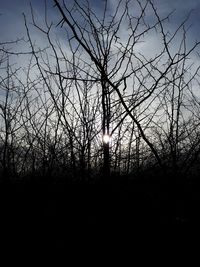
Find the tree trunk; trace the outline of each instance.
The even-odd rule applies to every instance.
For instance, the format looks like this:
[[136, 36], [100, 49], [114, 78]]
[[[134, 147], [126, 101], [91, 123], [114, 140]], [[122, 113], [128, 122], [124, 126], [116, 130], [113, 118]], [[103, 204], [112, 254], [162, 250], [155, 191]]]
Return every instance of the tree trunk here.
[[109, 147], [109, 143], [105, 143], [104, 141], [103, 146], [103, 152], [104, 156], [103, 163], [103, 173], [104, 179], [108, 180], [110, 175], [110, 158]]

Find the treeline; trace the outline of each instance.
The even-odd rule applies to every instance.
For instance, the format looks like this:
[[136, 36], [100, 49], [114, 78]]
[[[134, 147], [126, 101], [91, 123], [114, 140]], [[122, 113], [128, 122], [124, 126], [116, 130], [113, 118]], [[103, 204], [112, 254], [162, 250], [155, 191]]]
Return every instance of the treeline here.
[[[44, 23], [39, 25], [32, 9], [32, 22], [31, 26], [24, 14], [24, 23], [26, 31], [26, 41], [0, 42], [0, 166], [1, 180], [15, 180], [38, 179], [94, 182], [99, 179], [107, 178], [115, 174], [133, 177], [141, 175], [153, 176], [166, 174], [174, 177], [183, 176], [198, 176], [200, 155], [200, 114], [199, 83], [199, 42], [192, 43], [187, 37], [187, 20], [181, 23], [171, 34], [165, 28], [171, 15], [162, 18], [151, 1], [141, 4], [136, 1], [119, 1], [114, 10], [109, 7], [109, 1], [104, 1], [102, 13], [96, 14], [89, 1], [81, 4], [74, 0], [72, 6], [61, 5], [58, 1], [54, 1], [56, 16], [51, 18], [46, 12]], [[147, 51], [151, 35], [158, 45], [152, 53]], [[35, 43], [33, 31], [37, 30], [41, 40]], [[137, 6], [137, 13], [131, 8], [133, 4]], [[20, 48], [24, 45], [24, 52], [16, 52]], [[17, 61], [23, 61], [22, 67]], [[148, 12], [152, 14], [149, 20]]]

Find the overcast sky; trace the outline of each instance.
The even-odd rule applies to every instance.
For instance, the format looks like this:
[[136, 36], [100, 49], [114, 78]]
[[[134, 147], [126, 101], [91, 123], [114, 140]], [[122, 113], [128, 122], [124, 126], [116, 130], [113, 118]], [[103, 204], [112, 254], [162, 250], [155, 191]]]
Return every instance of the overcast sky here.
[[[28, 17], [30, 14], [30, 8], [29, 3], [31, 2], [38, 17], [42, 18], [44, 11], [44, 2], [43, 0], [0, 0], [0, 26], [0, 41], [3, 41], [7, 39], [15, 38], [15, 36], [19, 36], [23, 35], [24, 31], [22, 12], [26, 13]], [[182, 20], [190, 10], [194, 10], [190, 18], [190, 22], [192, 25], [190, 32], [194, 39], [200, 39], [200, 33], [199, 29], [200, 21], [200, 0], [154, 0], [158, 9], [160, 14], [163, 15], [175, 9], [176, 11], [174, 15], [172, 22], [171, 20], [172, 27]], [[89, 0], [97, 9], [101, 8], [103, 0]], [[53, 12], [53, 0], [47, 0], [47, 4], [49, 7], [49, 13]], [[66, 0], [66, 4], [72, 2], [72, 0]], [[118, 0], [109, 0], [113, 2]]]
[[[35, 18], [40, 21], [44, 18], [44, 0], [0, 0], [0, 43], [6, 41], [15, 40], [26, 35], [22, 13], [24, 12], [26, 14], [27, 20], [31, 21], [30, 12], [30, 1], [34, 9]], [[168, 25], [170, 32], [176, 29], [177, 25], [181, 23], [186, 17], [189, 12], [192, 11], [190, 18], [187, 25], [191, 25], [188, 41], [192, 43], [196, 40], [200, 41], [200, 32], [199, 28], [200, 24], [200, 0], [152, 0], [155, 4], [157, 10], [161, 17], [165, 17], [169, 13], [174, 10], [175, 11]], [[145, 55], [145, 52], [149, 54], [149, 57], [157, 51], [159, 47], [157, 40], [152, 35], [148, 36], [148, 47], [143, 47], [143, 55]], [[53, 0], [46, 0], [48, 8], [48, 12], [51, 19], [55, 21], [55, 15], [57, 23], [59, 20], [59, 12], [53, 6]], [[88, 0], [92, 5], [98, 15], [100, 14], [99, 10], [103, 7], [104, 1], [102, 0]], [[19, 57], [17, 63], [21, 66], [23, 65], [24, 57]], [[37, 44], [40, 37], [38, 33], [34, 31], [34, 40], [37, 40]], [[108, 0], [112, 5], [115, 9], [117, 0]], [[194, 60], [199, 66], [199, 58], [194, 58]], [[65, 0], [66, 3], [69, 4], [73, 2], [73, 0]], [[43, 45], [41, 38], [38, 45]], [[85, 1], [81, 0], [77, 2]], [[144, 2], [146, 0], [140, 0]], [[31, 31], [31, 37], [33, 36]], [[140, 44], [141, 46], [144, 44]]]

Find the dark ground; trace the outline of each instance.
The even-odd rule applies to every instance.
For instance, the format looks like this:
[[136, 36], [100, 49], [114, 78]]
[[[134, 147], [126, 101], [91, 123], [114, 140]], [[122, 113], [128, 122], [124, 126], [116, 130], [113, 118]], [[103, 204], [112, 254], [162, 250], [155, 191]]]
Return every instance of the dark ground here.
[[136, 236], [142, 231], [152, 231], [159, 228], [166, 229], [170, 226], [181, 227], [187, 225], [193, 226], [198, 226], [200, 221], [199, 206], [200, 201], [199, 188], [196, 183], [184, 184], [177, 186], [173, 192], [169, 192], [167, 184], [149, 181], [129, 181], [123, 182], [119, 180], [106, 185], [100, 184], [77, 184], [72, 185], [61, 183], [13, 183], [1, 184], [0, 191], [1, 240], [4, 240], [4, 246], [13, 247], [18, 247], [21, 241], [27, 249], [30, 246], [42, 249], [49, 247], [64, 248], [73, 239], [75, 243], [78, 237], [102, 236], [102, 234], [127, 235], [131, 233]]

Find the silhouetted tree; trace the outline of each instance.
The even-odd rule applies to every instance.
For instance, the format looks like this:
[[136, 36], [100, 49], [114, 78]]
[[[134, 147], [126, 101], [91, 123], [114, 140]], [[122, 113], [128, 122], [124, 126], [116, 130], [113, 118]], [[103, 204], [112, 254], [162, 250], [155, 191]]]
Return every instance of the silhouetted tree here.
[[[182, 90], [181, 85], [182, 81], [182, 77], [187, 67], [186, 63], [189, 56], [200, 43], [196, 43], [191, 48], [187, 49], [186, 40], [185, 21], [171, 34], [165, 32], [164, 25], [165, 21], [168, 20], [170, 15], [164, 18], [160, 17], [154, 5], [151, 1], [146, 1], [143, 5], [138, 1], [134, 1], [134, 3], [138, 5], [139, 11], [136, 16], [133, 15], [131, 6], [133, 1], [120, 1], [116, 4], [115, 10], [111, 12], [108, 7], [108, 1], [105, 1], [104, 9], [102, 16], [96, 15], [87, 0], [84, 4], [80, 4], [75, 0], [72, 8], [67, 6], [64, 1], [62, 6], [59, 1], [54, 0], [55, 4], [59, 11], [61, 16], [61, 21], [57, 24], [66, 29], [77, 50], [83, 51], [88, 59], [83, 61], [93, 65], [96, 80], [101, 81], [102, 93], [103, 129], [103, 135], [109, 130], [110, 113], [112, 112], [112, 103], [110, 103], [110, 94], [114, 91], [117, 95], [121, 104], [125, 110], [125, 114], [121, 121], [121, 124], [126, 116], [130, 117], [138, 129], [139, 135], [149, 147], [161, 168], [165, 169], [165, 165], [153, 140], [146, 129], [151, 128], [150, 124], [160, 108], [157, 104], [157, 99], [161, 94], [165, 94], [168, 90], [169, 85], [172, 85], [172, 91], [178, 89], [178, 95], [176, 99], [171, 99], [172, 110], [177, 109], [176, 119], [172, 113], [172, 121], [171, 126], [176, 128], [175, 132], [176, 140], [172, 140], [171, 149], [171, 156], [173, 163], [173, 169], [176, 170], [176, 153], [178, 142], [178, 133]], [[152, 33], [155, 29], [157, 32], [157, 37], [161, 39], [161, 49], [150, 57], [141, 52], [137, 52], [136, 45], [145, 40], [145, 36]], [[104, 143], [104, 167], [109, 173], [109, 160], [108, 145]], [[183, 38], [180, 41], [180, 46], [175, 50], [171, 48], [181, 30]], [[149, 23], [146, 12], [150, 9], [154, 17]], [[81, 20], [76, 20], [78, 13]], [[126, 28], [126, 34], [121, 34]], [[153, 108], [156, 102], [157, 108]], [[136, 115], [139, 108], [139, 115]]]
[[[106, 181], [112, 171], [121, 174], [138, 173], [149, 166], [157, 168], [176, 176], [180, 173], [188, 173], [199, 160], [200, 147], [199, 128], [199, 98], [195, 90], [199, 87], [199, 66], [192, 63], [192, 56], [198, 48], [199, 42], [192, 45], [187, 41], [186, 19], [172, 32], [165, 31], [165, 25], [171, 17], [171, 13], [162, 19], [152, 1], [118, 1], [112, 9], [109, 1], [103, 1], [101, 11], [97, 15], [91, 1], [73, 1], [68, 5], [64, 2], [54, 0], [56, 12], [60, 13], [61, 19], [49, 17], [45, 8], [44, 24], [38, 23], [31, 6], [32, 24], [28, 25], [28, 20], [24, 14], [25, 25], [29, 47], [28, 52], [15, 53], [6, 48], [6, 44], [1, 43], [0, 63], [2, 68], [0, 84], [1, 100], [0, 110], [1, 118], [1, 167], [5, 177], [9, 171], [21, 177], [27, 175], [49, 177], [62, 176], [70, 179], [86, 181], [92, 178], [94, 173], [102, 173]], [[13, 68], [9, 56], [27, 56], [27, 68]], [[41, 33], [42, 43], [35, 41], [32, 34], [32, 27]], [[150, 50], [150, 36], [156, 40], [157, 48], [147, 52], [147, 48]], [[151, 12], [151, 18], [147, 15]]]

